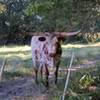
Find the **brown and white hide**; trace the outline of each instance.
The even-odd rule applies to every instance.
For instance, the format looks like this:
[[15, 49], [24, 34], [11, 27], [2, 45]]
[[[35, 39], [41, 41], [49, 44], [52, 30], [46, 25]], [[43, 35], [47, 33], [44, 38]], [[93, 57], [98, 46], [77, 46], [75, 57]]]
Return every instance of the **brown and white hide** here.
[[46, 31], [45, 35], [41, 36], [43, 35], [39, 36], [33, 36], [31, 42], [32, 59], [33, 60], [34, 68], [36, 77], [36, 81], [37, 83], [38, 71], [40, 68], [41, 75], [42, 77], [42, 69], [45, 68], [46, 80], [46, 85], [48, 88], [48, 80], [49, 72], [49, 68], [54, 68], [55, 66], [55, 83], [57, 83], [58, 71], [59, 66], [60, 62], [60, 60], [62, 52], [61, 45], [61, 41], [62, 37], [66, 36], [70, 36], [75, 35], [80, 31], [76, 32], [72, 32], [68, 33], [64, 32], [60, 33], [62, 32], [57, 32], [53, 34], [51, 34], [47, 32]]

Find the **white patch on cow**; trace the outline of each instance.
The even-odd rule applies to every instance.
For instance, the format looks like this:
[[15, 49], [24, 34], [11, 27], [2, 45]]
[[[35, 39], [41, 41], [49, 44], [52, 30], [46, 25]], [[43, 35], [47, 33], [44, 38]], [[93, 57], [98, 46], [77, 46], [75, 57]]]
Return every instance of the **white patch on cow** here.
[[52, 40], [49, 36], [44, 37], [47, 39], [44, 41], [39, 41], [39, 37], [42, 37], [40, 36], [33, 36], [31, 41], [31, 45], [32, 57], [33, 63], [35, 68], [38, 68], [45, 65], [46, 63], [48, 66], [49, 67], [54, 67], [55, 66], [54, 63], [54, 58], [49, 56], [50, 53], [55, 53], [55, 46], [54, 45], [56, 41], [57, 43], [57, 39], [55, 36]]

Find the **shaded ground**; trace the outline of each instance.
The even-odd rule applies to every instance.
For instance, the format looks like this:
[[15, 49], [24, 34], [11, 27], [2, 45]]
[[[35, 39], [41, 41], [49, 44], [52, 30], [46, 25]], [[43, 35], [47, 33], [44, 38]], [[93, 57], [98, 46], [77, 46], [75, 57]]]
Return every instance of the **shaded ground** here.
[[19, 78], [17, 79], [4, 82], [3, 81], [0, 85], [0, 100], [47, 100], [46, 94], [47, 95], [45, 91], [46, 90], [44, 86], [42, 84], [40, 85], [36, 85], [34, 81], [34, 78], [30, 77], [26, 77], [22, 78]]

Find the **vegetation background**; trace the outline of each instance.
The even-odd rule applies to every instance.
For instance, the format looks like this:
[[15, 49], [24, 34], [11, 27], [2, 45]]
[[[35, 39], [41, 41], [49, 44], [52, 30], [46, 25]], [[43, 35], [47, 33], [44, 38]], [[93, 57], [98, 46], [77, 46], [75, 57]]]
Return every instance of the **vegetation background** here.
[[[1, 45], [8, 44], [25, 44], [30, 43], [30, 39], [31, 37], [29, 33], [30, 32], [36, 32], [55, 31], [75, 31], [79, 29], [82, 29], [82, 34], [76, 37], [76, 40], [80, 40], [86, 42], [92, 42], [96, 41], [97, 38], [94, 37], [98, 36], [93, 34], [100, 31], [100, 1], [98, 0], [0, 0], [0, 43]], [[89, 37], [91, 37], [92, 35], [92, 38], [86, 38]], [[72, 42], [72, 39], [70, 39], [67, 41], [71, 40]], [[87, 32], [89, 35], [87, 36]]]

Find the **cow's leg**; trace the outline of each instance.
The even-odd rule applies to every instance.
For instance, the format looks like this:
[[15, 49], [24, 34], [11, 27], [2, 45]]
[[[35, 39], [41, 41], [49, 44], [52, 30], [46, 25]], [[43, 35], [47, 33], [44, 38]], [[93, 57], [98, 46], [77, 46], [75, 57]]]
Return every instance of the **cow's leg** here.
[[57, 84], [58, 76], [58, 71], [60, 62], [60, 60], [56, 66], [55, 75], [55, 84]]
[[55, 84], [57, 84], [58, 74], [58, 72], [59, 66], [56, 66], [55, 77]]
[[41, 66], [40, 72], [41, 76], [41, 80], [43, 80], [43, 66]]
[[49, 75], [49, 71], [47, 65], [45, 63], [45, 68], [46, 80], [46, 87], [49, 87], [49, 80], [48, 79]]
[[38, 85], [38, 78], [37, 80], [38, 76], [38, 69], [34, 69], [35, 71], [35, 81]]
[[35, 68], [34, 66], [35, 76], [35, 81], [38, 85], [38, 72], [40, 65], [41, 64], [37, 61], [36, 60], [34, 64]]

